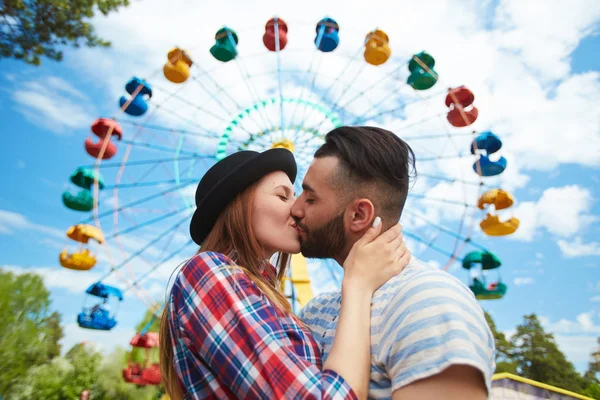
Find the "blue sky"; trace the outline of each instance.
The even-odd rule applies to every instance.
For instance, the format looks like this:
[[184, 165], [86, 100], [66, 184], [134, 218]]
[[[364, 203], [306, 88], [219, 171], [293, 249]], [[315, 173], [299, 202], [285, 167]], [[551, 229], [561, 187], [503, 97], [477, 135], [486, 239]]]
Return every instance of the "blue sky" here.
[[[213, 100], [225, 98], [215, 85], [209, 97], [191, 83], [181, 89], [166, 82], [159, 73], [168, 51], [176, 42], [197, 56], [199, 81], [204, 69], [244, 107], [253, 103], [244, 84], [251, 81], [261, 96], [277, 96], [279, 88], [274, 71], [277, 60], [260, 47], [262, 24], [275, 13], [288, 21], [290, 28], [289, 54], [282, 51], [283, 91], [291, 97], [304, 97], [331, 109], [360, 89], [344, 90], [350, 86], [367, 88], [381, 76], [388, 77], [414, 53], [427, 48], [435, 57], [442, 82], [433, 88], [432, 105], [405, 88], [406, 69], [402, 68], [397, 82], [368, 93], [338, 114], [347, 123], [383, 98], [377, 112], [403, 105], [402, 110], [368, 122], [388, 127], [407, 138], [425, 133], [458, 135], [466, 130], [452, 129], [429, 117], [443, 111], [444, 88], [464, 84], [474, 91], [481, 116], [472, 129], [479, 131], [491, 129], [502, 137], [509, 166], [501, 177], [484, 181], [508, 189], [518, 200], [508, 213], [521, 219], [521, 226], [513, 237], [490, 238], [481, 233], [475, 220], [473, 239], [502, 258], [501, 278], [510, 286], [505, 299], [481, 303], [492, 314], [499, 328], [509, 334], [525, 314], [536, 313], [577, 368], [583, 371], [600, 330], [600, 170], [600, 60], [599, 11], [597, 5], [578, 4], [565, 11], [558, 6], [534, 11], [514, 1], [454, 4], [440, 2], [433, 11], [417, 4], [388, 4], [391, 16], [333, 6], [325, 10], [308, 11], [297, 6], [262, 3], [254, 9], [232, 1], [241, 12], [233, 17], [222, 10], [181, 4], [168, 9], [155, 1], [137, 3], [119, 14], [95, 20], [100, 34], [114, 41], [112, 49], [67, 50], [62, 64], [46, 61], [38, 68], [10, 60], [0, 61], [0, 108], [4, 146], [0, 147], [3, 184], [0, 193], [0, 264], [16, 272], [35, 271], [43, 275], [52, 295], [52, 306], [61, 312], [66, 329], [65, 347], [86, 339], [109, 351], [115, 345], [126, 346], [145, 309], [139, 298], [128, 292], [119, 314], [119, 325], [111, 332], [88, 332], [75, 326], [75, 316], [83, 304], [85, 287], [190, 212], [123, 236], [121, 253], [118, 242], [109, 240], [110, 255], [98, 248], [99, 264], [90, 272], [72, 272], [59, 267], [58, 254], [63, 247], [74, 248], [64, 236], [65, 229], [90, 215], [67, 210], [60, 201], [63, 190], [72, 189], [67, 179], [77, 166], [93, 164], [94, 160], [84, 152], [83, 143], [95, 118], [117, 116], [123, 123], [125, 139], [175, 148], [181, 138], [184, 150], [214, 154], [215, 141], [171, 135], [148, 129], [138, 136], [128, 121], [147, 121], [120, 116], [117, 102], [132, 75], [144, 76], [156, 87], [151, 104], [172, 112], [158, 111], [150, 123], [170, 128], [222, 132], [223, 121], [205, 117], [189, 103], [219, 111], [232, 120], [235, 109], [232, 99], [226, 110]], [[360, 40], [375, 25], [387, 30], [394, 56], [384, 68], [363, 70], [359, 60], [340, 55], [311, 70], [314, 23], [327, 14], [337, 18], [341, 28], [340, 54], [351, 54]], [[240, 56], [253, 78], [245, 81], [233, 64], [219, 65], [207, 55], [214, 33], [223, 24], [240, 28]], [[439, 206], [412, 198], [409, 207], [456, 232], [459, 227], [462, 208], [446, 204]], [[476, 181], [468, 158], [416, 164], [421, 172], [457, 177], [462, 170], [466, 180]], [[138, 260], [130, 265], [134, 278], [140, 276], [172, 249], [186, 241], [186, 223], [169, 242], [146, 251], [147, 263]], [[195, 248], [190, 247], [158, 269], [142, 286], [155, 299], [161, 299], [170, 271]], [[445, 184], [419, 178], [413, 192], [435, 198], [460, 199], [465, 185]], [[169, 161], [154, 168], [126, 166], [123, 181], [171, 179], [174, 164]], [[138, 222], [184, 207], [181, 196], [173, 195], [130, 213]], [[428, 156], [423, 147], [439, 155], [457, 154], [469, 148], [467, 140], [414, 142], [418, 157]], [[119, 189], [120, 204], [161, 191], [161, 187]], [[418, 257], [435, 265], [444, 265], [447, 257], [411, 242]], [[335, 285], [319, 265], [311, 264], [316, 292]], [[181, 177], [198, 178], [207, 164], [181, 161]], [[130, 161], [174, 156], [133, 146]], [[153, 29], [162, 14], [182, 19], [182, 23], [166, 31]], [[430, 239], [435, 230], [405, 218], [406, 229]], [[106, 191], [101, 196], [101, 212], [115, 206], [114, 192]], [[426, 31], [410, 18], [396, 25], [393, 15], [410, 15], [430, 23]], [[119, 143], [119, 152], [111, 162], [122, 163], [127, 145]], [[116, 182], [115, 170], [102, 171], [108, 185]], [[435, 243], [448, 250], [452, 242], [442, 234]], [[452, 265], [449, 272], [466, 280], [466, 272]], [[317, 113], [295, 121], [310, 127]], [[136, 224], [120, 214], [120, 229]], [[198, 28], [195, 24], [199, 15], [213, 15]], [[471, 204], [476, 203], [476, 194], [468, 188], [466, 196]], [[103, 222], [108, 235], [114, 227], [110, 218]], [[175, 103], [167, 97], [176, 90], [181, 90]], [[339, 84], [327, 90], [346, 67]], [[553, 18], [561, 18], [561, 30], [556, 30]], [[277, 118], [278, 110], [267, 111], [267, 117]], [[293, 30], [306, 37], [294, 41]], [[122, 285], [115, 275], [107, 282]], [[312, 74], [299, 74], [294, 65]], [[172, 117], [184, 113], [186, 120]]]

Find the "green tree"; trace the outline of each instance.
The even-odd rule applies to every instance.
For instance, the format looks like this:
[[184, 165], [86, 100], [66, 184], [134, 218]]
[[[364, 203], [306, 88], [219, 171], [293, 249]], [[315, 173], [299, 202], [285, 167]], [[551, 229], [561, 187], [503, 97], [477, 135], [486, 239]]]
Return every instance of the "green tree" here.
[[93, 387], [99, 376], [99, 371], [102, 360], [102, 355], [93, 348], [85, 344], [76, 344], [66, 353], [65, 358], [69, 361], [73, 368], [65, 378], [62, 393], [65, 399], [78, 398], [80, 393], [85, 389], [89, 389]]
[[597, 341], [598, 346], [594, 352], [590, 356], [591, 359], [588, 365], [588, 369], [586, 372], [584, 377], [588, 380], [597, 384], [600, 384], [600, 382], [598, 379], [598, 373], [600, 373], [600, 338], [598, 338]]
[[69, 361], [62, 357], [57, 357], [48, 363], [31, 368], [23, 378], [11, 389], [11, 392], [6, 399], [15, 400], [43, 399], [48, 400], [63, 400], [63, 386], [65, 383], [65, 379], [69, 373], [74, 369]]
[[110, 42], [104, 40], [96, 35], [94, 28], [89, 22], [97, 10], [104, 15], [121, 7], [129, 5], [129, 0], [4, 0], [0, 4], [0, 57], [21, 59], [30, 64], [40, 65], [42, 56], [53, 60], [60, 61], [63, 55], [61, 49], [68, 45], [79, 47], [83, 44], [89, 47], [101, 46], [105, 47], [110, 46]]
[[73, 400], [78, 399], [81, 392], [85, 389], [91, 389], [94, 395], [94, 387], [99, 378], [99, 369], [102, 358], [101, 354], [88, 346], [79, 344], [71, 348], [64, 357], [56, 357], [50, 362], [30, 369], [13, 388], [6, 399], [15, 400], [42, 399], [47, 400]]
[[40, 276], [33, 274], [25, 274], [17, 275], [0, 269], [0, 339], [0, 395], [6, 395], [21, 377], [25, 376], [30, 368], [44, 364], [60, 353], [59, 341], [62, 337], [62, 330], [60, 326], [60, 315], [56, 313], [50, 314], [49, 309], [50, 303], [48, 290], [44, 286]]
[[589, 383], [581, 393], [582, 394], [586, 396], [590, 397], [594, 399], [600, 399], [600, 386], [596, 383], [591, 382], [593, 383]]
[[568, 361], [558, 347], [552, 334], [545, 332], [540, 322], [535, 314], [525, 316], [522, 324], [518, 326], [515, 334], [511, 339], [512, 351], [512, 359], [516, 362], [518, 374], [527, 378], [576, 392], [582, 392], [587, 382], [578, 374], [572, 363]]
[[492, 331], [495, 342], [496, 352], [496, 373], [507, 372], [512, 373], [516, 373], [517, 366], [516, 362], [512, 358], [512, 345], [506, 338], [505, 334], [502, 332], [498, 332], [494, 321], [489, 313], [485, 312], [485, 317], [491, 331]]

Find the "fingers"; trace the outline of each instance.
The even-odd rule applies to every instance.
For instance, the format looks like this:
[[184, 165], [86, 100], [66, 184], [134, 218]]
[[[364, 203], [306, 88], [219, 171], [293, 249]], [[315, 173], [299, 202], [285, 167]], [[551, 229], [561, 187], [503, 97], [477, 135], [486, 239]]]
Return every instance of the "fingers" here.
[[381, 232], [382, 228], [381, 218], [380, 217], [376, 217], [372, 225], [356, 243], [363, 244], [361, 245], [367, 244], [371, 242], [378, 237], [378, 236]]
[[393, 259], [395, 261], [400, 260], [403, 255], [407, 252], [407, 247], [403, 240], [398, 247], [394, 250]]
[[378, 237], [377, 240], [382, 242], [383, 243], [389, 243], [393, 241], [402, 233], [402, 224], [398, 223], [392, 227]]
[[404, 253], [402, 255], [399, 260], [399, 265], [403, 268], [410, 262], [412, 255], [409, 249], [406, 249]]

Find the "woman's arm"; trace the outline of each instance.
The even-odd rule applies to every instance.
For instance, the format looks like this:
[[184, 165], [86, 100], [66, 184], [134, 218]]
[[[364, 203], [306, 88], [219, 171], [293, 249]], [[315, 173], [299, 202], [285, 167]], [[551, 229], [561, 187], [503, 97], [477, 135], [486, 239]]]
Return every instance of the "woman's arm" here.
[[411, 256], [404, 243], [399, 223], [378, 237], [382, 225], [378, 224], [368, 230], [362, 238], [355, 243], [344, 263], [344, 278], [342, 284], [342, 294], [340, 314], [332, 349], [325, 363], [324, 368], [333, 370], [343, 376], [355, 392], [359, 399], [366, 399], [368, 395], [370, 376], [370, 307], [372, 295], [381, 285], [402, 271], [409, 261]]

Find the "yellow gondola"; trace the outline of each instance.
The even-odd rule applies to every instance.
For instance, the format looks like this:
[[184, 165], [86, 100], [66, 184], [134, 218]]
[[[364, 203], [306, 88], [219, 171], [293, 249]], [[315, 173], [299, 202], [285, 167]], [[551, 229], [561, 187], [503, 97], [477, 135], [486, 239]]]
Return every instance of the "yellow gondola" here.
[[500, 221], [498, 216], [496, 215], [487, 214], [486, 218], [480, 222], [480, 226], [483, 231], [488, 235], [493, 236], [500, 236], [509, 235], [513, 233], [518, 229], [520, 222], [517, 218], [513, 217], [507, 221], [503, 222]]
[[[489, 208], [485, 219], [480, 222], [480, 226], [484, 233], [491, 236], [503, 236], [512, 234], [518, 229], [520, 222], [515, 216], [506, 221], [500, 221], [499, 216], [489, 212]], [[511, 194], [501, 189], [492, 189], [483, 194], [478, 201], [478, 208], [484, 210], [492, 206], [496, 210], [502, 210], [511, 207], [514, 203], [514, 199]]]
[[492, 189], [483, 194], [479, 199], [478, 203], [478, 207], [483, 210], [487, 204], [491, 205], [493, 204], [496, 210], [506, 209], [513, 205], [514, 199], [511, 194], [501, 189]]
[[68, 229], [66, 235], [73, 240], [82, 243], [88, 243], [89, 239], [94, 239], [100, 244], [104, 243], [104, 236], [101, 230], [95, 226], [82, 224], [78, 224], [73, 226]]
[[183, 83], [190, 77], [190, 67], [194, 64], [185, 50], [178, 48], [173, 48], [167, 55], [168, 60], [163, 67], [164, 76], [170, 81], [174, 83]]
[[391, 50], [389, 46], [389, 39], [387, 35], [384, 31], [378, 29], [367, 34], [364, 54], [364, 58], [367, 63], [377, 66], [386, 62], [391, 57]]
[[[96, 257], [92, 254], [88, 248], [80, 248], [78, 251], [70, 254], [66, 248], [59, 254], [59, 261], [62, 266], [69, 269], [81, 271], [87, 271], [96, 265]], [[92, 225], [80, 224], [69, 227], [66, 233], [66, 236], [79, 243], [88, 244], [89, 240], [93, 239], [100, 244], [104, 243], [105, 239], [102, 230]]]
[[65, 248], [60, 254], [59, 259], [61, 266], [69, 269], [81, 271], [86, 271], [91, 269], [96, 263], [96, 258], [90, 253], [88, 249], [85, 249], [81, 251], [70, 254]]

